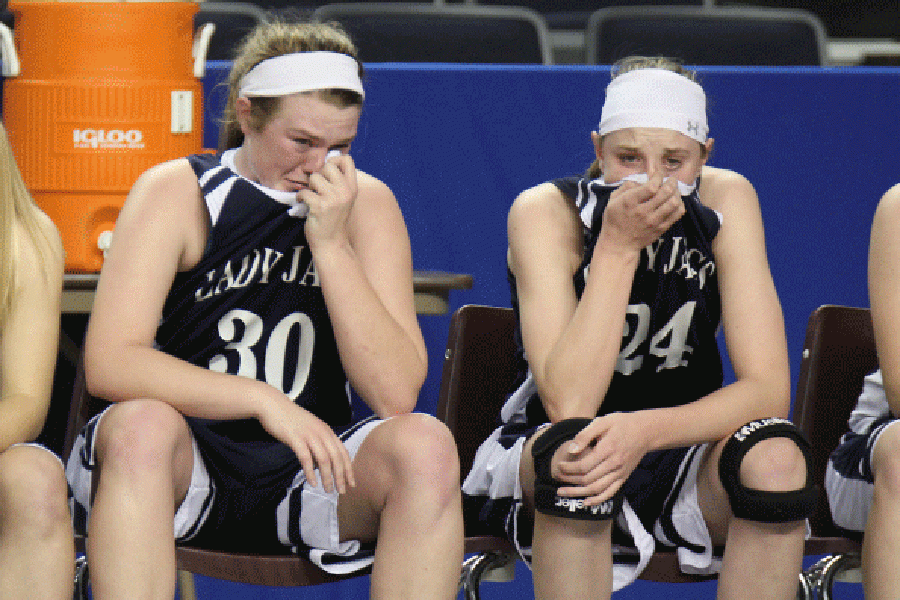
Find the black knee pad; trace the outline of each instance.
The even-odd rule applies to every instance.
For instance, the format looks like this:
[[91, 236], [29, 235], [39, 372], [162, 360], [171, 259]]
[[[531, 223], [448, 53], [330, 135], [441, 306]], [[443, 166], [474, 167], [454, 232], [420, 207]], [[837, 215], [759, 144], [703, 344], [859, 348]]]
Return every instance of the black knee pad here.
[[[819, 490], [812, 482], [810, 446], [793, 423], [787, 420], [778, 418], [769, 418], [750, 422], [732, 434], [724, 446], [719, 465], [719, 475], [730, 502], [732, 512], [736, 517], [757, 522], [774, 523], [784, 523], [805, 519], [815, 511], [817, 505]], [[802, 451], [807, 468], [806, 485], [801, 489], [784, 492], [774, 492], [751, 489], [741, 484], [739, 470], [745, 454], [757, 443], [770, 437], [785, 437], [793, 440]]]
[[612, 498], [598, 505], [586, 506], [582, 498], [558, 496], [557, 490], [565, 484], [553, 478], [550, 473], [551, 461], [554, 453], [561, 445], [573, 439], [592, 419], [574, 418], [561, 421], [550, 426], [533, 444], [532, 451], [535, 473], [535, 489], [534, 493], [535, 509], [544, 514], [566, 518], [584, 520], [607, 520], [615, 517], [621, 509], [622, 501], [622, 493], [618, 493]]

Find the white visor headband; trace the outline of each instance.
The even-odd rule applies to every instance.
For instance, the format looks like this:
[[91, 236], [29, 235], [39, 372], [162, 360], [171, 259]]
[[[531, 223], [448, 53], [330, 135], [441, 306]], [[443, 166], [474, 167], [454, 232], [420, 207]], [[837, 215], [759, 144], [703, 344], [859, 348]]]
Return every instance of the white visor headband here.
[[627, 128], [638, 127], [653, 127], [674, 130], [702, 143], [706, 142], [708, 135], [705, 94], [701, 86], [686, 77], [665, 69], [648, 69], [634, 70], [614, 78], [607, 88], [599, 126], [600, 135]]
[[359, 76], [359, 67], [357, 61], [349, 55], [335, 52], [316, 51], [287, 54], [267, 59], [257, 64], [242, 78], [239, 91], [239, 97], [278, 97], [300, 92], [328, 89], [342, 89], [352, 91], [364, 96], [363, 86]]

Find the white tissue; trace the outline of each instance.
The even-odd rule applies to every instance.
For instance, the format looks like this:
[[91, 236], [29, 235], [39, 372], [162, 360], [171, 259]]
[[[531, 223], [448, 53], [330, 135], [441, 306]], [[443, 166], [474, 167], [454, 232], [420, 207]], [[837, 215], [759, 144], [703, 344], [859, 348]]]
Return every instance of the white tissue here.
[[309, 212], [309, 206], [303, 201], [298, 201], [293, 204], [293, 206], [288, 210], [288, 214], [293, 217], [300, 218], [306, 217]]
[[[619, 185], [625, 181], [631, 181], [640, 184], [645, 184], [649, 179], [648, 175], [644, 173], [639, 174], [634, 174], [626, 176], [616, 183], [610, 184], [606, 183], [602, 177], [595, 180], [602, 185]], [[679, 180], [677, 183], [679, 194], [682, 196], [689, 196], [696, 188], [696, 184], [685, 184]], [[669, 178], [665, 178], [663, 182], [668, 181]]]
[[[274, 191], [268, 193], [274, 198], [279, 201], [290, 205], [288, 213], [291, 217], [302, 218], [307, 216], [309, 212], [309, 207], [303, 200], [297, 200], [297, 192], [282, 192]], [[342, 155], [341, 150], [333, 149], [326, 154], [326, 162], [331, 159]], [[278, 197], [274, 196], [278, 193]]]

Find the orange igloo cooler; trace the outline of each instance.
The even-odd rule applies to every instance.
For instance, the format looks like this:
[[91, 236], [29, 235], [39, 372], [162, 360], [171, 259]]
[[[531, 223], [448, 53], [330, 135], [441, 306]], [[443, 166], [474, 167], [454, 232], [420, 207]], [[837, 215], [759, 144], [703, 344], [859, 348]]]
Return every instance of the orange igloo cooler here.
[[194, 45], [193, 18], [198, 8], [194, 2], [27, 2], [15, 0], [8, 5], [15, 18], [14, 45], [9, 42], [10, 30], [4, 31], [3, 58], [4, 76], [3, 119], [25, 182], [38, 205], [54, 220], [61, 232], [67, 255], [66, 269], [75, 272], [96, 272], [102, 267], [103, 251], [128, 191], [139, 175], [152, 165], [202, 150], [202, 77], [204, 73], [206, 49], [201, 41]]

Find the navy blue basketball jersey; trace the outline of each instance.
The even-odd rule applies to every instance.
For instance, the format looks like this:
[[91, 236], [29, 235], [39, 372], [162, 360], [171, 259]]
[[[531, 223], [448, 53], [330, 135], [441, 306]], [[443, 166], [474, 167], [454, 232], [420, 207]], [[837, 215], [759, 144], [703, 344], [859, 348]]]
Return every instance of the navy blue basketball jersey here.
[[[349, 424], [351, 417], [349, 390], [313, 260], [304, 233], [305, 220], [288, 215], [286, 205], [271, 198], [264, 191], [223, 164], [219, 156], [199, 155], [187, 157], [195, 172], [210, 215], [210, 230], [204, 255], [192, 270], [178, 274], [165, 302], [156, 341], [160, 350], [203, 368], [261, 380], [278, 389], [336, 429]], [[222, 421], [188, 418], [192, 431], [211, 470], [236, 482], [265, 484], [291, 476], [300, 468], [291, 450], [271, 437], [255, 419]]]
[[[723, 370], [716, 337], [720, 323], [721, 307], [716, 266], [711, 244], [720, 227], [719, 214], [700, 203], [696, 190], [683, 198], [686, 213], [657, 240], [642, 251], [630, 294], [622, 343], [614, 374], [598, 414], [683, 405], [708, 394], [723, 386]], [[582, 295], [590, 268], [590, 261], [601, 229], [603, 212], [615, 187], [597, 181], [572, 177], [552, 181], [564, 194], [574, 200], [583, 224], [584, 250], [582, 263], [574, 275], [573, 283], [578, 299]], [[545, 422], [547, 418], [540, 399], [536, 395], [527, 402], [526, 413], [528, 422]], [[514, 277], [510, 274], [514, 308], [518, 309]]]

